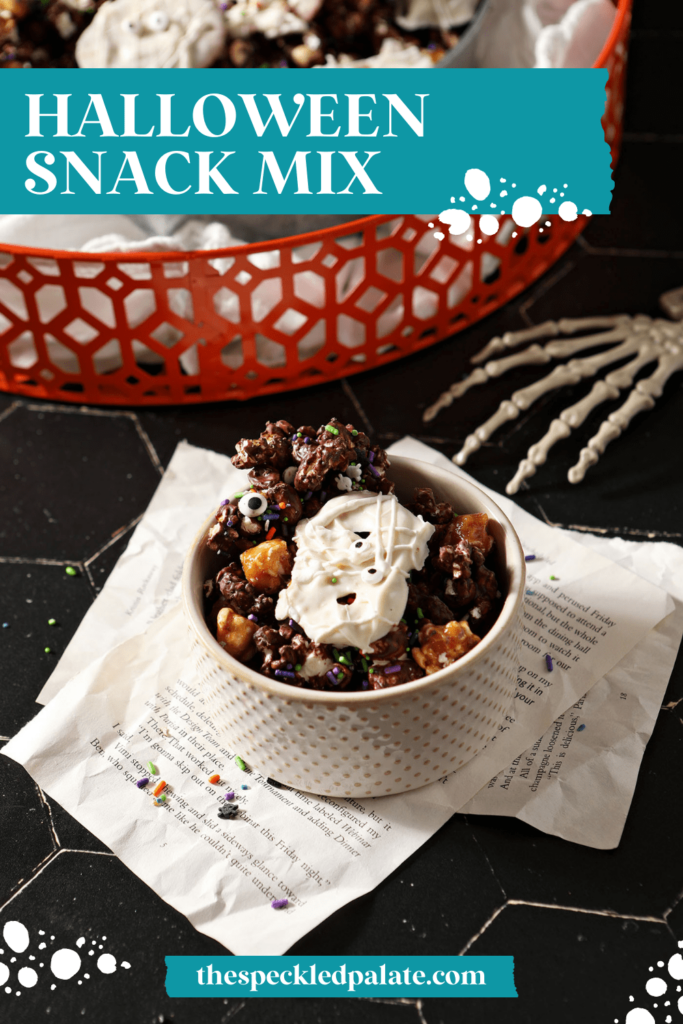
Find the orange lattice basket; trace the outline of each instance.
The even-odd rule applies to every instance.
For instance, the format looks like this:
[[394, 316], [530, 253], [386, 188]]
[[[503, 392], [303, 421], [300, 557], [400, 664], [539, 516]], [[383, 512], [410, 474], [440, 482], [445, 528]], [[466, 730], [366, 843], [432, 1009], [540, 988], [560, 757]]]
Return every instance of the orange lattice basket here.
[[[93, 404], [139, 405], [240, 399], [302, 387], [352, 374], [400, 358], [444, 339], [502, 306], [535, 281], [565, 252], [586, 224], [584, 216], [569, 224], [554, 216], [526, 231], [516, 230], [510, 217], [502, 218], [497, 236], [481, 234], [476, 218], [468, 240], [447, 235], [439, 242], [423, 217], [383, 215], [284, 239], [207, 252], [108, 254], [88, 254], [0, 245], [0, 389], [34, 397]], [[621, 139], [624, 87], [631, 0], [620, 0], [612, 32], [595, 66], [609, 69], [604, 129], [616, 163]]]

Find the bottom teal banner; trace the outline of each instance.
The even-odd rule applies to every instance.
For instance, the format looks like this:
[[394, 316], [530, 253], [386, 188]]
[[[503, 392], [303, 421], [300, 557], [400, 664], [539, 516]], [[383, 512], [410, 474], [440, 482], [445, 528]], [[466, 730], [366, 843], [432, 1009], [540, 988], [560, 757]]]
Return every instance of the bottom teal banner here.
[[167, 956], [166, 992], [171, 997], [226, 997], [230, 996], [267, 998], [288, 997], [394, 997], [487, 997], [508, 998], [517, 996], [514, 981], [514, 961], [512, 956], [391, 956], [340, 957], [244, 956], [231, 957]]

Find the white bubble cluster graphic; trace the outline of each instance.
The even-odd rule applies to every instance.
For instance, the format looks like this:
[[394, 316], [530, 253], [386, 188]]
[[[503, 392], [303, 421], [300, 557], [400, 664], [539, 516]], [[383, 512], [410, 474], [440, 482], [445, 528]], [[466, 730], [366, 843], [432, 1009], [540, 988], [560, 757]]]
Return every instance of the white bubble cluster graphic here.
[[[470, 168], [464, 176], [465, 189], [474, 202], [470, 202], [469, 211], [463, 207], [445, 209], [439, 216], [439, 222], [448, 225], [448, 234], [459, 237], [464, 236], [468, 242], [473, 240], [473, 235], [467, 234], [472, 224], [472, 214], [477, 213], [479, 220], [479, 228], [482, 235], [489, 236], [497, 235], [501, 227], [500, 218], [506, 216], [506, 211], [496, 201], [486, 204], [496, 214], [479, 212], [479, 204], [491, 198], [491, 179], [482, 169]], [[527, 229], [538, 223], [543, 215], [542, 203], [533, 195], [518, 195], [516, 199], [513, 192], [512, 207], [509, 214], [517, 227]], [[575, 221], [579, 214], [577, 204], [569, 199], [559, 202], [567, 194], [552, 186], [552, 195], [549, 200], [552, 205], [559, 201], [556, 211], [561, 220], [569, 223]], [[546, 184], [540, 184], [536, 190], [537, 196], [543, 196], [550, 190]], [[502, 200], [509, 196], [509, 190], [503, 187], [495, 198]], [[433, 236], [441, 242], [446, 236], [442, 230], [436, 230]], [[592, 216], [590, 209], [582, 209], [582, 216]], [[465, 205], [469, 200], [462, 194], [458, 201]], [[499, 183], [508, 186], [507, 178], [499, 178]], [[512, 182], [508, 189], [513, 190], [518, 187]], [[563, 183], [562, 190], [568, 190], [568, 183]], [[450, 202], [456, 202], [453, 195]], [[539, 228], [539, 233], [543, 232], [544, 228]], [[551, 227], [550, 221], [545, 226]], [[430, 222], [430, 229], [435, 226]], [[513, 232], [513, 238], [518, 236]]]
[[[664, 976], [665, 972], [654, 974], [655, 967], [651, 965], [648, 969], [651, 975], [644, 984], [645, 993], [653, 1000], [649, 1006], [635, 1005], [626, 1013], [623, 1024], [673, 1024], [672, 1010], [677, 1010], [679, 1015], [676, 1019], [680, 1021], [683, 1016], [683, 1004], [682, 985], [675, 982], [683, 981], [683, 957], [680, 952], [670, 956], [667, 966], [668, 977]], [[646, 1001], [641, 997], [628, 996], [631, 1003], [637, 1001], [641, 1004]], [[660, 959], [655, 966], [660, 969], [665, 967], [664, 961]], [[679, 949], [683, 949], [683, 942], [678, 942]], [[621, 1024], [619, 1018], [615, 1018], [615, 1024]]]
[[[81, 954], [69, 946], [48, 950], [48, 944], [45, 940], [37, 942], [38, 961], [35, 955], [29, 953], [28, 958], [34, 965], [17, 963], [17, 956], [8, 957], [10, 964], [17, 964], [13, 969], [1, 958], [6, 955], [4, 949], [0, 949], [0, 987], [6, 995], [20, 996], [23, 992], [38, 986], [40, 982], [51, 982], [50, 989], [56, 989], [56, 982], [68, 982], [74, 979], [79, 986], [90, 979], [91, 974], [82, 971], [84, 964]], [[5, 922], [2, 931], [2, 937], [9, 950], [18, 955], [24, 954], [31, 946], [31, 936], [27, 927], [19, 921], [14, 920]], [[113, 974], [119, 966], [128, 970], [132, 965], [125, 960], [118, 963], [116, 957], [107, 951], [97, 955], [96, 966], [100, 973], [107, 975]], [[91, 939], [91, 945], [102, 951], [107, 937], [102, 935], [101, 940]], [[79, 950], [86, 944], [86, 938], [81, 935], [74, 944]], [[95, 948], [88, 951], [88, 955], [95, 956], [96, 952]], [[38, 938], [43, 937], [47, 934], [39, 929]], [[50, 935], [50, 943], [55, 942], [55, 935]], [[39, 962], [40, 955], [45, 956], [45, 962]], [[11, 977], [16, 969], [16, 978]]]

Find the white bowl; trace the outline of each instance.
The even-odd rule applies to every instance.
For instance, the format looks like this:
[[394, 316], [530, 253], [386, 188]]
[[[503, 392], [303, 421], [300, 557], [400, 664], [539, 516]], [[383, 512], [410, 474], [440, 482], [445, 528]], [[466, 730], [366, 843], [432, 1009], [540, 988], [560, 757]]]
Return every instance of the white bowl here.
[[214, 515], [205, 522], [186, 556], [182, 584], [184, 610], [193, 639], [196, 675], [210, 718], [228, 748], [261, 773], [291, 787], [312, 793], [351, 797], [365, 797], [409, 791], [432, 782], [457, 769], [477, 754], [503, 725], [512, 701], [519, 663], [520, 618], [525, 578], [525, 562], [519, 539], [503, 511], [475, 485], [425, 463], [392, 456], [391, 477], [403, 502], [411, 499], [414, 486], [432, 486], [438, 500], [449, 500], [458, 513], [487, 512], [496, 545], [496, 572], [504, 600], [497, 621], [478, 645], [455, 663], [434, 674], [392, 688], [346, 693], [302, 689], [264, 676], [231, 657], [215, 640], [204, 621], [202, 587], [204, 580], [214, 574], [221, 563], [204, 542]]

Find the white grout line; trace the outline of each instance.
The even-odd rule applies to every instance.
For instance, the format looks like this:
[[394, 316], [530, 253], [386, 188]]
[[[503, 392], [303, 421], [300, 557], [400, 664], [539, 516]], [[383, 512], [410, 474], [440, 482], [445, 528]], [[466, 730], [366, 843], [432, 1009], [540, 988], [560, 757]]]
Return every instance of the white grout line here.
[[572, 907], [559, 904], [550, 904], [541, 902], [511, 899], [507, 901], [509, 906], [526, 906], [534, 908], [574, 912], [580, 914], [598, 916], [624, 920], [629, 920], [661, 924], [667, 924], [663, 917], [656, 917], [647, 915], [625, 914], [606, 909], [603, 910]]
[[93, 562], [127, 533], [136, 527], [142, 518], [143, 512], [112, 534], [108, 541], [93, 554], [84, 561], [84, 565], [87, 569]]
[[49, 826], [51, 831], [54, 843], [54, 849], [56, 850], [60, 848], [60, 844], [54, 823], [50, 806], [40, 786], [34, 782], [34, 785], [38, 793], [40, 799], [47, 813]]
[[26, 881], [19, 885], [17, 889], [4, 904], [0, 905], [0, 913], [36, 878], [45, 870], [45, 868], [64, 851], [60, 848], [51, 852], [41, 863], [36, 870]]
[[153, 444], [147, 432], [141, 423], [136, 413], [132, 413], [131, 416], [136, 428], [139, 437], [142, 442], [153, 465], [161, 477], [164, 473], [164, 469]]
[[1, 422], [8, 417], [17, 409], [21, 407], [21, 403], [15, 401], [8, 407], [4, 411], [0, 412], [0, 422]]
[[77, 567], [83, 572], [83, 563], [79, 560], [61, 560], [41, 558], [33, 558], [26, 556], [0, 556], [0, 564], [22, 564], [33, 565], [56, 566], [68, 566]]
[[484, 933], [493, 922], [507, 906], [507, 902], [500, 905], [487, 920], [480, 929], [464, 946], [457, 955], [464, 956], [471, 947]]
[[346, 377], [340, 380], [341, 386], [347, 397], [350, 400], [364, 424], [366, 431], [370, 434], [374, 434], [374, 428], [362, 405], [356, 395]]

